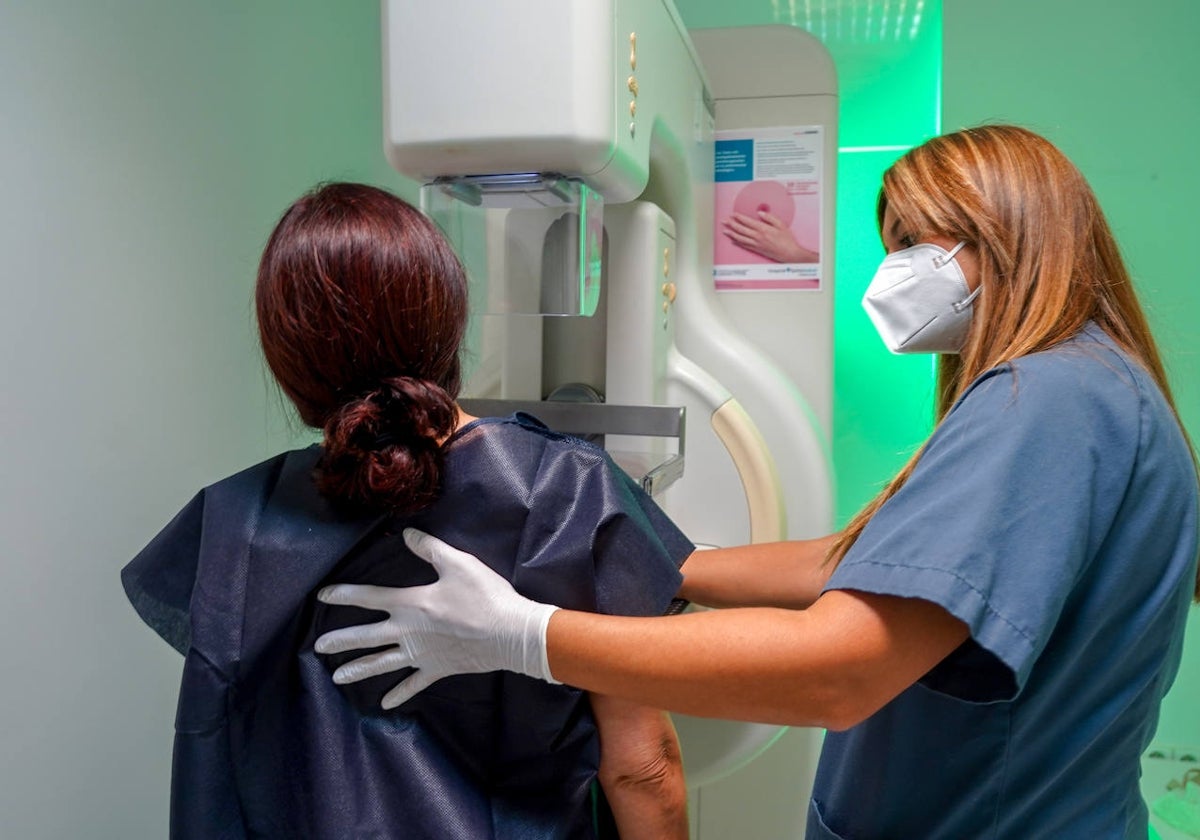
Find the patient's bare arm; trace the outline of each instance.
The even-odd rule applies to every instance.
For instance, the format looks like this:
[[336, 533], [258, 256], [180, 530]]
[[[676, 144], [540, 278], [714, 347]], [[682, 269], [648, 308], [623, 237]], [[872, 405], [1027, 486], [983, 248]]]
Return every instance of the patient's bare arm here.
[[622, 840], [685, 840], [688, 836], [687, 797], [680, 750], [677, 737], [669, 716], [663, 711], [605, 695], [590, 694], [591, 701], [599, 732], [601, 754], [599, 779], [612, 810]]

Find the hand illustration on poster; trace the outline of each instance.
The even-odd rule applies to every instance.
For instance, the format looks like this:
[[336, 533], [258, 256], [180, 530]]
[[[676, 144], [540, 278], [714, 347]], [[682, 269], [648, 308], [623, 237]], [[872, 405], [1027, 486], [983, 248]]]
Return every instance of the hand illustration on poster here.
[[821, 192], [821, 130], [820, 126], [721, 132], [717, 135], [716, 168], [714, 278], [717, 290], [811, 290], [820, 288]]

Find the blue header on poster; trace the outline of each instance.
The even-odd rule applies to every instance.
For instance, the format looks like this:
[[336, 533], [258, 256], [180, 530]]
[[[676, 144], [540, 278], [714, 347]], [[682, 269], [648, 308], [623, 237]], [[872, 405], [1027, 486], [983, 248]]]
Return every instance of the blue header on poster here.
[[715, 144], [715, 182], [753, 181], [753, 165], [754, 143], [753, 139], [733, 139], [731, 140], [717, 140]]

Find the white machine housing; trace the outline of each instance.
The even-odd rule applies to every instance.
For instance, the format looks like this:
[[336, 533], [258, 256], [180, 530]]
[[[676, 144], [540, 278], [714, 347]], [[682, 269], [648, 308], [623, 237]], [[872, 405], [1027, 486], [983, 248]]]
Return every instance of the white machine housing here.
[[580, 177], [612, 204], [632, 200], [643, 192], [649, 176], [650, 124], [628, 106], [656, 92], [641, 86], [641, 79], [654, 78], [654, 59], [638, 48], [636, 32], [646, 32], [648, 21], [666, 14], [674, 26], [682, 30], [675, 8], [655, 2], [617, 3], [613, 0], [507, 2], [384, 3], [385, 153], [395, 169], [425, 182], [437, 177], [505, 173], [554, 172]]

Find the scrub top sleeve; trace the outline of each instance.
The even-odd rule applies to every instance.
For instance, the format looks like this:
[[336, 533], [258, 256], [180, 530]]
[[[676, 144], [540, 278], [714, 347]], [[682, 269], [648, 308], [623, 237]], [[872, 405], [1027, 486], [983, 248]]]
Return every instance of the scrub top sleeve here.
[[[833, 574], [826, 588], [921, 598], [938, 604], [968, 625], [972, 639], [959, 651], [964, 667], [1012, 672], [992, 676], [993, 696], [969, 696], [970, 700], [1008, 699], [1022, 688], [1089, 556], [1090, 515], [1100, 482], [1098, 465], [1105, 450], [1134, 453], [1137, 447], [1137, 419], [1098, 413], [1080, 379], [1085, 370], [1075, 364], [1030, 364], [997, 368], [977, 380], [934, 432], [907, 483], [879, 509]], [[958, 685], [988, 683], [959, 679]]]

